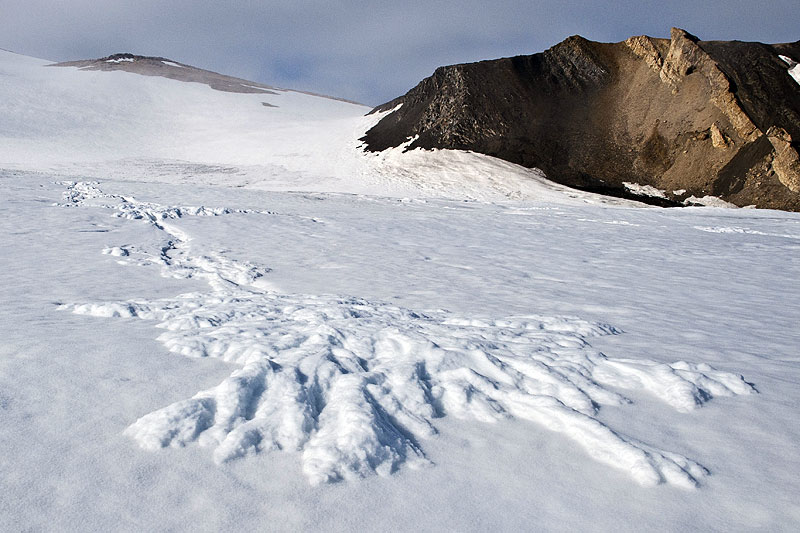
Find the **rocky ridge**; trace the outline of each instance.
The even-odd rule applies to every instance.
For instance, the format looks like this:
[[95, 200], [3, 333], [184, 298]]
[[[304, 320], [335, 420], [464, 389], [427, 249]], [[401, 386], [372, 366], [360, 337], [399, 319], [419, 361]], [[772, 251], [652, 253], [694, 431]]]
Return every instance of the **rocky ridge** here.
[[[179, 81], [200, 83], [206, 85], [215, 90], [226, 92], [250, 94], [274, 94], [290, 91], [351, 103], [358, 103], [341, 98], [333, 97], [312, 92], [280, 88], [199, 68], [162, 57], [146, 56], [128, 53], [117, 53], [101, 58], [63, 62], [50, 65], [56, 67], [76, 67], [82, 70], [93, 71], [115, 71], [119, 70], [147, 76], [158, 76]], [[270, 104], [264, 103], [268, 107], [275, 107]]]
[[[575, 35], [542, 53], [440, 68], [405, 95], [376, 108], [374, 112], [392, 111], [363, 137], [366, 150], [381, 151], [391, 147], [460, 149], [483, 153], [529, 167], [540, 167], [552, 180], [572, 187], [619, 196], [642, 198], [663, 205], [682, 205], [710, 195], [738, 205], [800, 211], [800, 83], [788, 72], [800, 57], [800, 42], [773, 45], [734, 41], [702, 41], [682, 29], [672, 28], [670, 40], [637, 35], [619, 43], [596, 43]], [[656, 192], [643, 198], [641, 190]]]
[[149, 76], [160, 76], [180, 81], [203, 83], [214, 89], [226, 92], [276, 94], [273, 87], [237, 78], [198, 68], [161, 57], [154, 57], [125, 53], [118, 53], [103, 58], [57, 63], [51, 66], [66, 67], [75, 67], [85, 70], [111, 71], [118, 70]]

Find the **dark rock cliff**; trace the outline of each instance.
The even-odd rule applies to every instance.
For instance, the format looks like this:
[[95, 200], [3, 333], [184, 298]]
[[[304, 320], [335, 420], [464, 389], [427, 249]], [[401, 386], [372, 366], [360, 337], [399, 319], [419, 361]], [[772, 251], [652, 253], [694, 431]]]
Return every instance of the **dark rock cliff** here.
[[475, 151], [544, 170], [550, 179], [577, 188], [621, 196], [631, 196], [624, 182], [648, 185], [667, 191], [663, 205], [677, 205], [687, 197], [715, 195], [735, 204], [800, 211], [800, 85], [788, 74], [789, 64], [778, 56], [800, 61], [800, 42], [775, 45], [757, 43], [701, 41], [681, 29], [673, 29], [670, 40], [637, 36], [620, 43], [598, 43], [574, 36], [542, 53], [439, 68], [407, 94], [373, 110], [386, 111], [402, 106], [385, 117], [363, 137], [366, 149], [377, 152], [413, 140], [408, 148], [449, 148]]

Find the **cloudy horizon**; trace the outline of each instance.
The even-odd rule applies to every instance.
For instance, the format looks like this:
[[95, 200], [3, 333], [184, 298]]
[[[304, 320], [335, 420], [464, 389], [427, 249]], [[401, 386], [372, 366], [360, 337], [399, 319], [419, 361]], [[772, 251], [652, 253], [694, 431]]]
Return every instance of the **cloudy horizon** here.
[[122, 52], [161, 56], [203, 68], [285, 88], [305, 90], [377, 105], [402, 94], [442, 65], [541, 52], [575, 33], [596, 41], [616, 42], [636, 34], [667, 37], [671, 26], [679, 26], [705, 40], [740, 40], [784, 43], [798, 39], [794, 2], [779, 0], [765, 3], [715, 0], [703, 3], [630, 1], [600, 2], [570, 0], [559, 2], [508, 0], [490, 4], [473, 0], [458, 2], [437, 0], [384, 3], [370, 3], [347, 0], [323, 3], [299, 0], [289, 5], [268, 1], [232, 0], [228, 2], [177, 0], [165, 5], [155, 0], [143, 0], [133, 5], [115, 0], [99, 4], [85, 0], [74, 0], [57, 4], [42, 0], [0, 0], [0, 48], [48, 60], [63, 61], [101, 57]]

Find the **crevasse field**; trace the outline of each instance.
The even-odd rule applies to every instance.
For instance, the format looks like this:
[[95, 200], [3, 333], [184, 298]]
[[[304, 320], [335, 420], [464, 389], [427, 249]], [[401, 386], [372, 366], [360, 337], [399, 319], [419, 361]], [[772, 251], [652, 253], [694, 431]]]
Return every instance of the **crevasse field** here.
[[795, 531], [800, 520], [800, 385], [800, 215], [773, 211], [712, 208], [661, 209], [572, 191], [548, 182], [541, 173], [471, 153], [392, 150], [378, 155], [361, 152], [358, 139], [378, 118], [361, 106], [290, 91], [262, 94], [226, 94], [198, 84], [121, 72], [88, 72], [0, 51], [0, 508], [0, 530], [353, 530], [461, 531], [468, 530], [748, 530]]

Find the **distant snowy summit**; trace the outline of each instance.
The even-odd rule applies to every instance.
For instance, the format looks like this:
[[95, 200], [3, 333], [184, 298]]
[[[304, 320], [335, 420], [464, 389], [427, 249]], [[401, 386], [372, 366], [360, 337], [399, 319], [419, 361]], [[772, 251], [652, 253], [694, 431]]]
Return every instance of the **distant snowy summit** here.
[[[129, 53], [118, 53], [102, 58], [56, 63], [50, 66], [65, 67], [76, 67], [83, 70], [114, 71], [118, 70], [151, 76], [159, 76], [180, 81], [202, 83], [216, 90], [228, 92], [248, 94], [276, 94], [287, 90], [268, 85], [218, 73], [175, 61], [162, 57], [145, 56]], [[296, 92], [352, 103], [357, 103], [341, 98], [304, 91], [295, 91]]]
[[464, 149], [493, 156], [525, 166], [541, 168], [549, 179], [571, 187], [665, 205], [681, 205], [712, 196], [740, 206], [800, 210], [800, 43], [768, 44], [733, 41], [702, 41], [681, 29], [673, 28], [670, 40], [639, 36], [617, 43], [596, 43], [575, 35], [539, 54], [442, 67], [406, 94], [375, 109], [381, 112], [391, 111], [363, 137], [369, 150], [379, 152], [392, 147]]
[[52, 66], [69, 67], [77, 67], [84, 70], [96, 70], [105, 71], [120, 70], [150, 76], [160, 76], [181, 81], [204, 83], [214, 89], [228, 92], [243, 93], [260, 93], [275, 94], [273, 87], [201, 69], [160, 57], [151, 57], [125, 53], [118, 53], [103, 58], [57, 63]]

